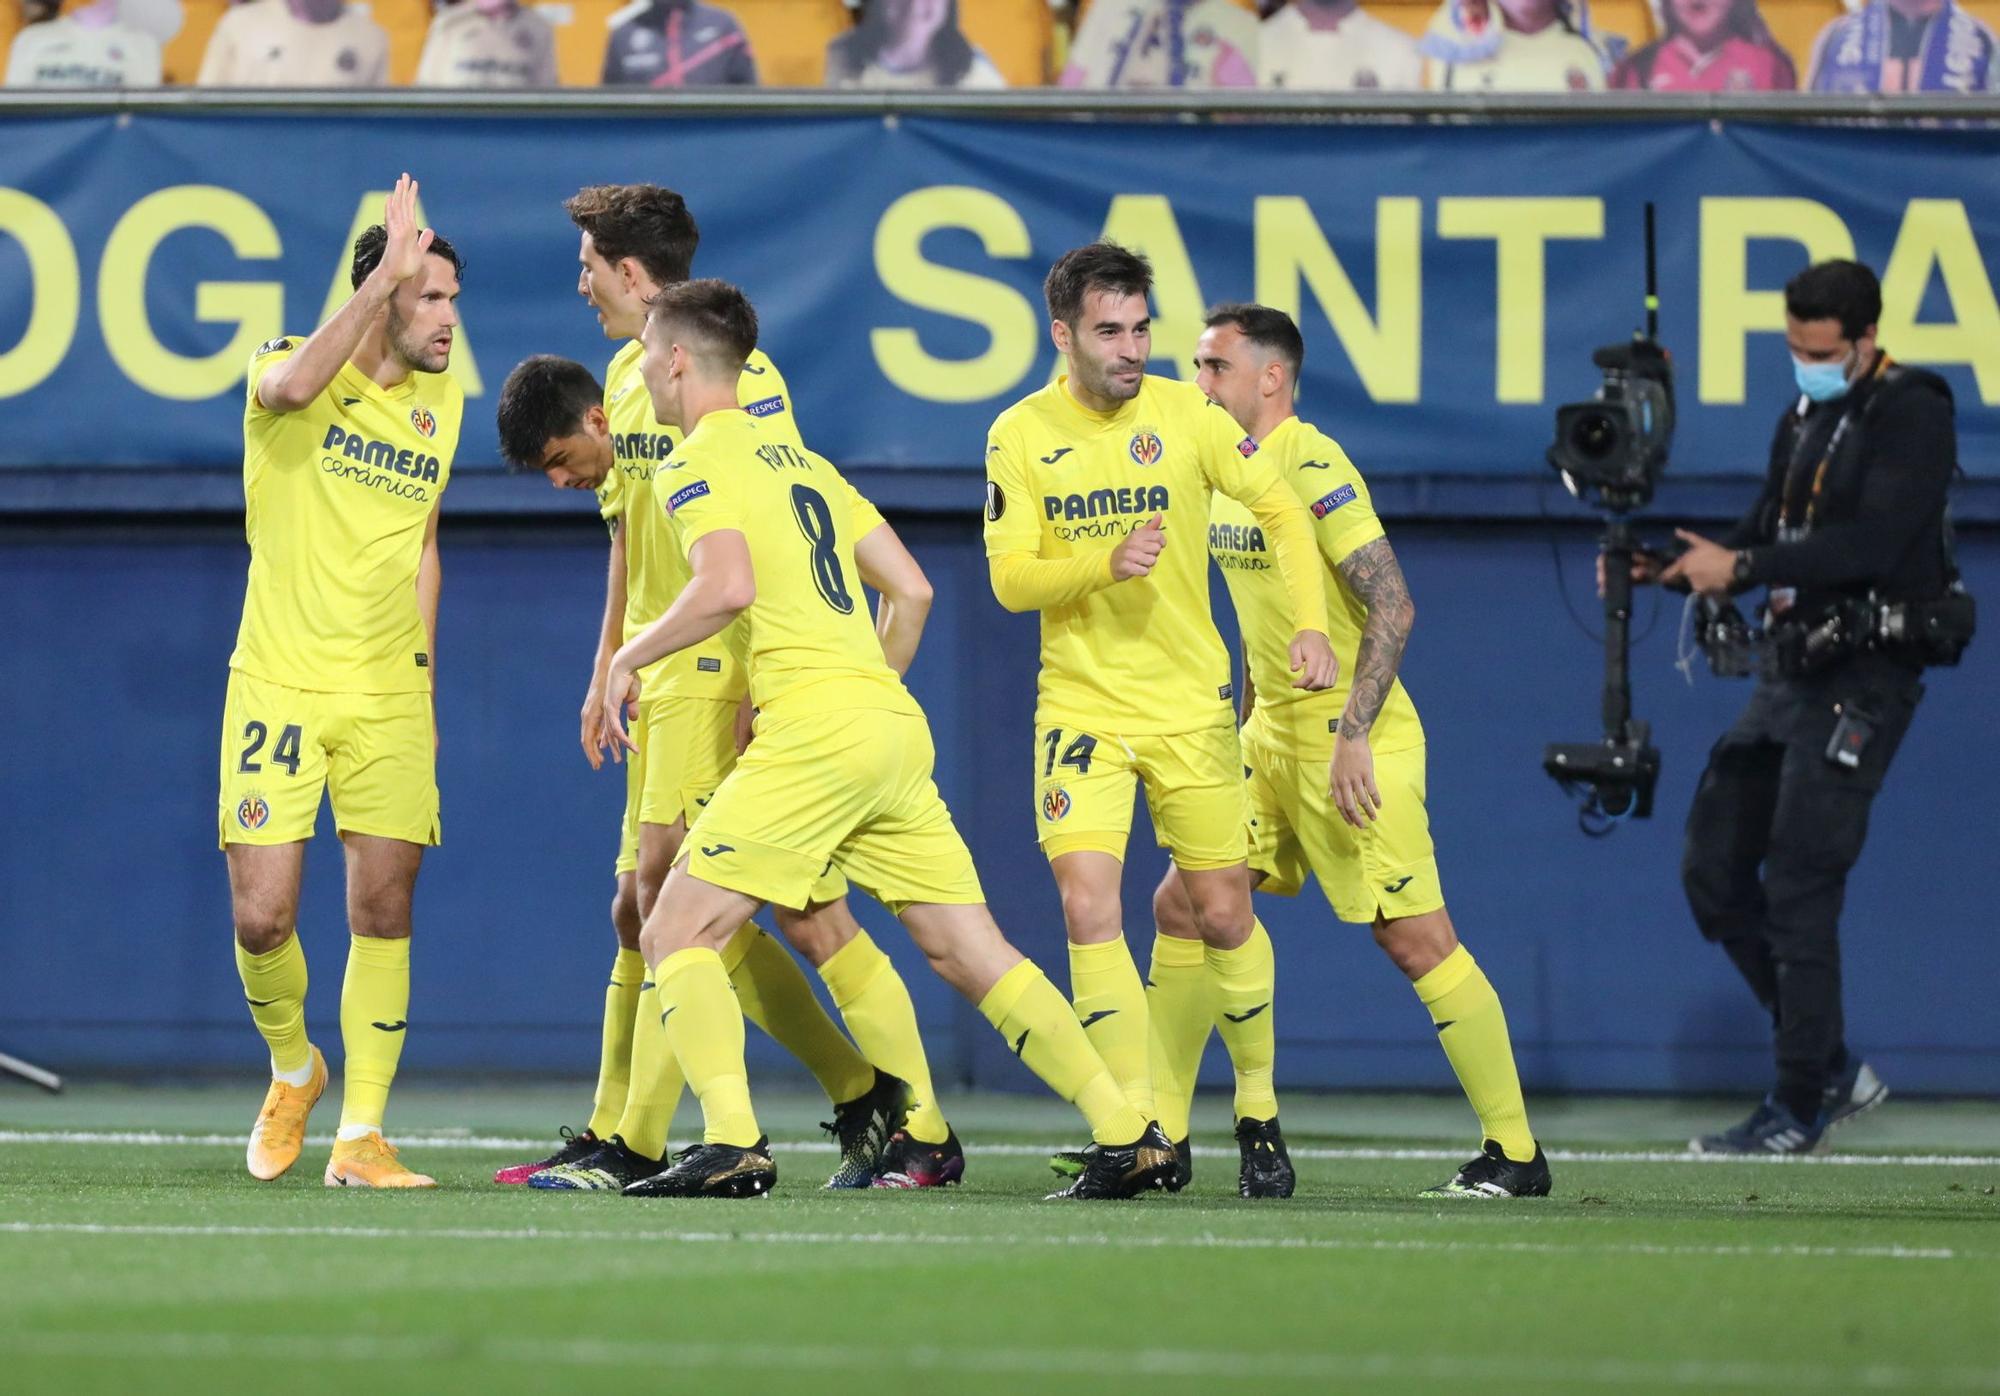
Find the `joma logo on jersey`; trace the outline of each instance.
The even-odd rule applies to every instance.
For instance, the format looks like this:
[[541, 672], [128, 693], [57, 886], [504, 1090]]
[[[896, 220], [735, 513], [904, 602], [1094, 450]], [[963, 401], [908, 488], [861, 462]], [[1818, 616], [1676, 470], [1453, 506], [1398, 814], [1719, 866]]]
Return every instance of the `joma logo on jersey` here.
[[1165, 485], [1096, 489], [1085, 494], [1049, 495], [1044, 497], [1045, 518], [1049, 521], [1086, 519], [1119, 514], [1147, 514], [1166, 511], [1169, 506], [1169, 491]]
[[338, 425], [331, 425], [323, 441], [323, 450], [340, 454], [369, 466], [427, 482], [437, 482], [440, 477], [442, 466], [438, 457], [397, 448], [386, 442], [373, 441], [357, 434], [350, 433]]
[[1133, 461], [1142, 466], [1150, 466], [1158, 462], [1163, 453], [1163, 445], [1159, 436], [1149, 428], [1142, 428], [1133, 435], [1128, 443], [1128, 453]]
[[1266, 552], [1266, 543], [1260, 527], [1252, 525], [1248, 526], [1219, 522], [1210, 524], [1209, 545], [1212, 550], [1236, 552]]
[[675, 438], [670, 435], [646, 432], [613, 433], [612, 439], [615, 458], [624, 459], [663, 460], [671, 454], [675, 446]]

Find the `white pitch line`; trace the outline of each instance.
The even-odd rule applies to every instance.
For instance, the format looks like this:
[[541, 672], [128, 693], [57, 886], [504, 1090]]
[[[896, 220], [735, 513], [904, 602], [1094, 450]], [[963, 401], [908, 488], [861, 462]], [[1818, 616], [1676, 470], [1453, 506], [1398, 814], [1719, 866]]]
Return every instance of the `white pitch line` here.
[[2000, 1391], [2000, 1369], [1989, 1367], [1921, 1367], [1879, 1362], [1848, 1367], [1736, 1360], [1530, 1357], [1402, 1353], [1281, 1353], [1175, 1348], [987, 1348], [898, 1344], [893, 1348], [759, 1342], [753, 1345], [582, 1338], [563, 1339], [439, 1336], [197, 1333], [129, 1334], [37, 1332], [0, 1336], [0, 1353], [66, 1361], [314, 1362], [386, 1365], [437, 1362], [564, 1368], [577, 1367], [686, 1371], [884, 1372], [897, 1368], [950, 1378], [971, 1375], [1033, 1377], [1070, 1382], [1078, 1378], [1236, 1378], [1253, 1369], [1261, 1381], [1348, 1385], [1390, 1382], [1559, 1386], [1597, 1390], [1620, 1387], [1919, 1391]]
[[1146, 1250], [1343, 1251], [1350, 1252], [1577, 1254], [1760, 1259], [1856, 1259], [1914, 1261], [1989, 1260], [1941, 1247], [1586, 1243], [1297, 1237], [1117, 1235], [1094, 1233], [1051, 1235], [877, 1232], [737, 1232], [677, 1229], [509, 1228], [399, 1228], [371, 1226], [182, 1225], [153, 1223], [17, 1222], [0, 1222], [0, 1235], [187, 1238], [299, 1238], [562, 1242], [729, 1244], [785, 1246], [880, 1246], [1100, 1248]]
[[[1798, 1166], [1954, 1167], [2000, 1167], [2000, 1154], [1884, 1154], [1854, 1153], [1795, 1156], [1759, 1155], [1701, 1155], [1672, 1150], [1554, 1150], [1546, 1154], [1551, 1161], [1592, 1163], [1767, 1164]], [[142, 1131], [0, 1130], [0, 1144], [79, 1144], [128, 1147], [242, 1147], [246, 1134]], [[1288, 1150], [1293, 1158], [1327, 1161], [1413, 1161], [1464, 1162], [1467, 1148], [1403, 1147], [1330, 1147], [1296, 1146]], [[404, 1144], [488, 1152], [533, 1153], [551, 1148], [552, 1139], [473, 1135], [446, 1131], [398, 1131], [396, 1138]], [[1045, 1157], [1058, 1145], [975, 1142], [968, 1154], [1004, 1157]], [[832, 1153], [838, 1147], [828, 1140], [775, 1140], [773, 1147], [787, 1152]], [[1196, 1144], [1192, 1151], [1197, 1158], [1236, 1159], [1236, 1149]], [[331, 1147], [332, 1136], [310, 1136], [308, 1145]]]

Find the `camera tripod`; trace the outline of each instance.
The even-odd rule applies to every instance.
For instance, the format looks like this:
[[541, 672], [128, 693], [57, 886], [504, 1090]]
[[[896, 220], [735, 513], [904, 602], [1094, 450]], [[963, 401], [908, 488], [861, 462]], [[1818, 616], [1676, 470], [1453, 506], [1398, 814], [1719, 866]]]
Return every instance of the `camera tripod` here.
[[1605, 665], [1602, 698], [1603, 739], [1595, 743], [1552, 743], [1545, 751], [1544, 768], [1568, 793], [1584, 797], [1579, 822], [1586, 833], [1601, 835], [1625, 817], [1649, 818], [1660, 765], [1659, 751], [1650, 744], [1650, 724], [1632, 718], [1629, 651], [1632, 604], [1631, 563], [1639, 550], [1628, 514], [1611, 513], [1600, 541], [1604, 577]]

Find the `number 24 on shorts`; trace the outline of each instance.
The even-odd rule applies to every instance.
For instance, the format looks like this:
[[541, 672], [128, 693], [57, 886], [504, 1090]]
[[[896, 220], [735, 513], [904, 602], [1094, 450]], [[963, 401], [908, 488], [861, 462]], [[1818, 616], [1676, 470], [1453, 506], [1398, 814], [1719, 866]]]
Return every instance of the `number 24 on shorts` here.
[[[297, 776], [301, 753], [302, 729], [295, 723], [283, 727], [267, 759], [273, 764], [284, 767], [290, 775]], [[238, 772], [246, 774], [261, 771], [264, 763], [258, 758], [269, 738], [269, 727], [263, 722], [252, 719], [245, 724], [243, 738], [245, 744], [239, 759]]]

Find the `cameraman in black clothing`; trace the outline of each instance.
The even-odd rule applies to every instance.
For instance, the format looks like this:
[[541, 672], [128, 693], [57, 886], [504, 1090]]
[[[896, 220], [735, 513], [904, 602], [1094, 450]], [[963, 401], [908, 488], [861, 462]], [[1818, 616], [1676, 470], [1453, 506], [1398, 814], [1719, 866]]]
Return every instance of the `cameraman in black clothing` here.
[[1780, 419], [1762, 492], [1751, 510], [1719, 541], [1678, 530], [1687, 550], [1662, 571], [1658, 557], [1636, 558], [1633, 576], [1718, 597], [1768, 586], [1762, 675], [1743, 714], [1714, 747], [1689, 814], [1683, 866], [1683, 885], [1703, 936], [1721, 945], [1774, 1021], [1777, 1075], [1774, 1089], [1743, 1123], [1691, 1142], [1696, 1152], [1795, 1154], [1816, 1150], [1827, 1128], [1881, 1101], [1887, 1088], [1844, 1043], [1838, 925], [1845, 883], [1865, 840], [1869, 809], [1924, 691], [1923, 660], [1912, 643], [1883, 643], [1880, 632], [1916, 609], [1898, 603], [1935, 603], [1956, 583], [1945, 503], [1957, 466], [1953, 396], [1938, 375], [1894, 364], [1875, 342], [1882, 300], [1876, 275], [1853, 261], [1830, 261], [1801, 271], [1786, 287], [1787, 329], [1800, 395]]

